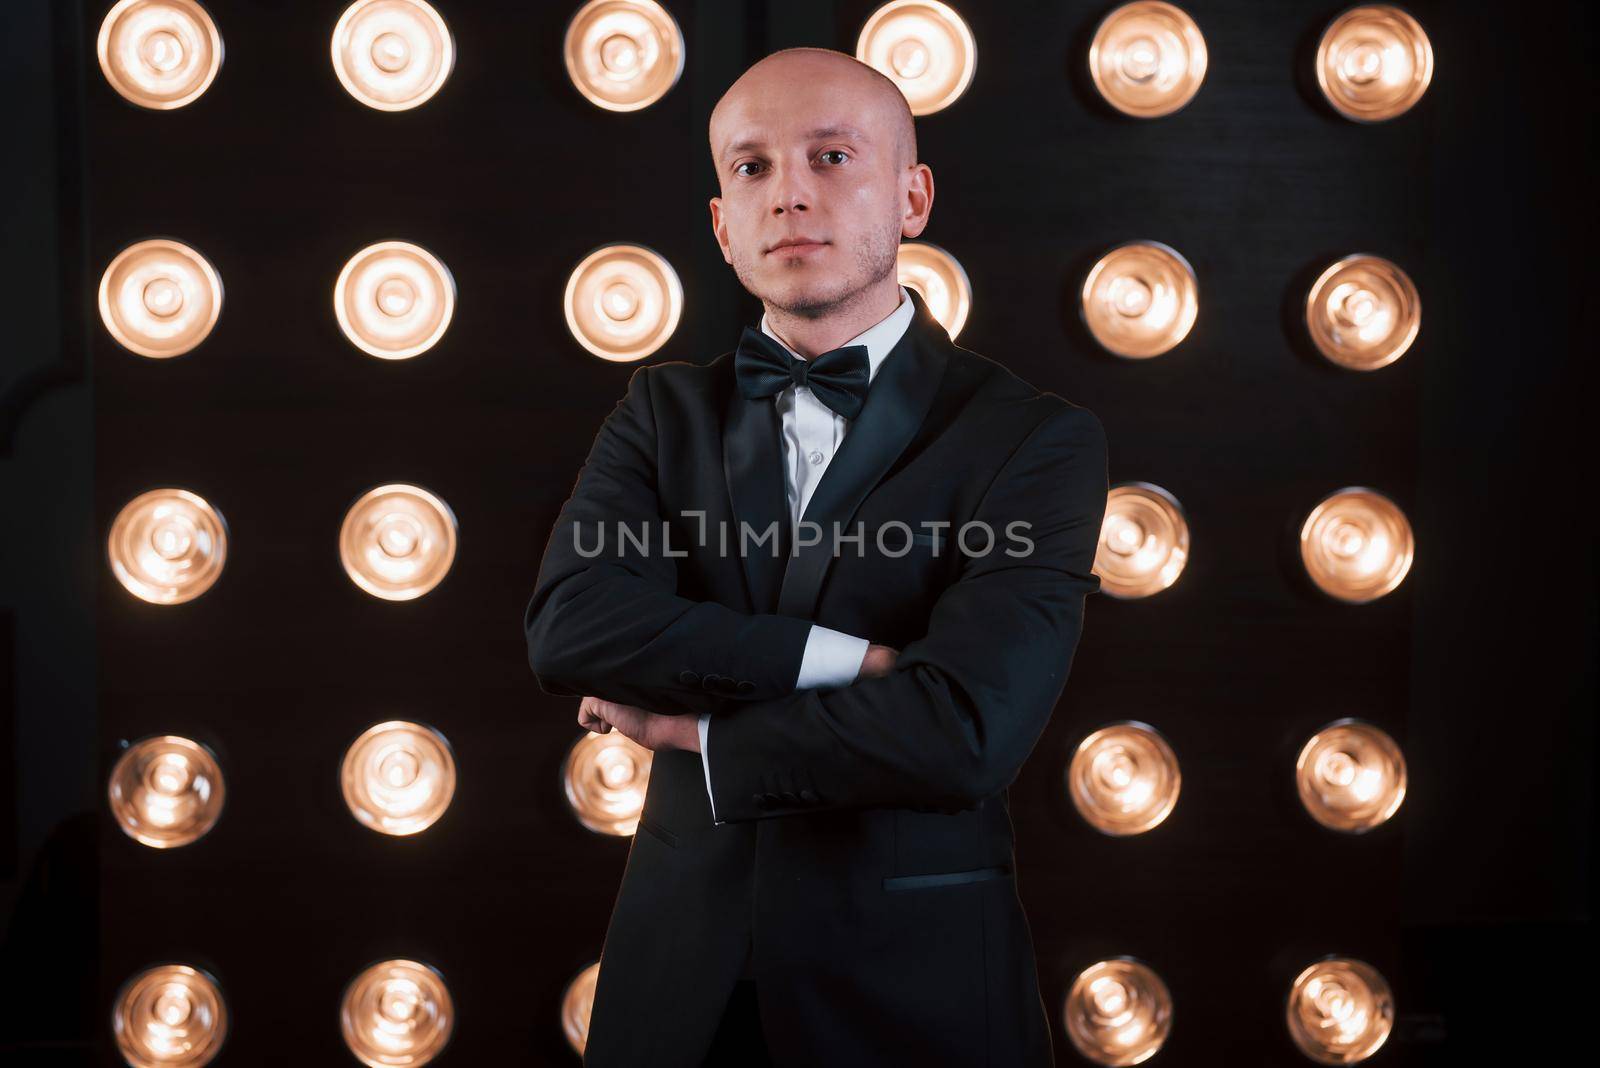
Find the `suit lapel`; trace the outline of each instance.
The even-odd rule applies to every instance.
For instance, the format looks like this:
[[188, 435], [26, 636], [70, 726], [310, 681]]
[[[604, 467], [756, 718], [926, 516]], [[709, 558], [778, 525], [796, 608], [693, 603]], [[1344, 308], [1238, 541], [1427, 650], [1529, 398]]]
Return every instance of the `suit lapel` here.
[[[759, 613], [770, 613], [776, 608], [788, 544], [789, 512], [781, 446], [781, 423], [772, 398], [747, 400], [734, 385], [730, 392], [723, 428], [723, 465], [735, 521], [728, 535], [729, 551], [739, 554], [752, 609]], [[778, 532], [776, 546], [770, 541], [757, 545], [753, 539], [763, 537], [774, 523]], [[749, 529], [752, 541], [741, 548], [741, 530]], [[734, 360], [728, 359], [730, 377]]]
[[[853, 533], [850, 524], [860, 504], [897, 460], [926, 418], [947, 364], [948, 334], [931, 313], [916, 290], [907, 288], [916, 310], [905, 333], [881, 363], [858, 418], [851, 423], [839, 449], [813, 493], [802, 519], [820, 527], [820, 541], [785, 554], [777, 614], [812, 619], [821, 587], [835, 558], [833, 548], [835, 525], [841, 534]], [[783, 483], [779, 482], [780, 503], [785, 501]]]

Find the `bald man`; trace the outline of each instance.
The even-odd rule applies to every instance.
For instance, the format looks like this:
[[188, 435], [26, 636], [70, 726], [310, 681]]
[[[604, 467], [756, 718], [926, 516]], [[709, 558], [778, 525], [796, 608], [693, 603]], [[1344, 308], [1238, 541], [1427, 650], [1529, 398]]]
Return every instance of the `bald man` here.
[[773, 53], [747, 70], [715, 105], [708, 132], [721, 195], [710, 200], [711, 226], [727, 263], [766, 310], [757, 330], [745, 325], [734, 348], [703, 364], [677, 361], [639, 368], [603, 425], [554, 527], [524, 620], [531, 667], [546, 693], [579, 697], [578, 723], [598, 733], [616, 731], [654, 752], [649, 787], [604, 942], [584, 1064], [597, 1068], [700, 1066], [1050, 1066], [1054, 1056], [1028, 925], [1019, 901], [1007, 791], [1060, 699], [1079, 638], [1108, 488], [1105, 432], [1091, 411], [1029, 385], [1000, 364], [954, 344], [918, 293], [897, 282], [897, 245], [927, 227], [934, 190], [904, 97], [890, 80], [844, 53], [808, 48]]

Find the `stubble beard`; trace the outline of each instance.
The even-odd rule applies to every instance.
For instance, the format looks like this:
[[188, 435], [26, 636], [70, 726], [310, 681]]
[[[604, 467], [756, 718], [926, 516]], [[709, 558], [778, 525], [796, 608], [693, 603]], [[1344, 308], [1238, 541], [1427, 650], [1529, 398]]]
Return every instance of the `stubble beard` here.
[[[787, 292], [765, 293], [753, 267], [755, 262], [735, 249], [731, 253], [732, 264], [737, 278], [746, 290], [762, 300], [763, 304], [797, 318], [821, 319], [847, 312], [864, 297], [865, 292], [874, 285], [897, 271], [900, 230], [898, 221], [891, 221], [880, 229], [870, 231], [853, 246], [854, 269], [847, 278], [839, 279], [835, 285], [793, 295]], [[756, 261], [765, 258], [763, 253], [756, 252]]]

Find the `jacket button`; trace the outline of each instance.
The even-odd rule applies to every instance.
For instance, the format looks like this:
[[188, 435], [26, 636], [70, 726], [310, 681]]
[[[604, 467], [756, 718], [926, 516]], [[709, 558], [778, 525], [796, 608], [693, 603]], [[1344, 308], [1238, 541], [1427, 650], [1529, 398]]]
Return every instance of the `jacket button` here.
[[756, 688], [754, 682], [749, 680], [740, 680], [737, 685], [738, 692], [753, 692]]
[[771, 802], [771, 795], [763, 793], [757, 793], [751, 796], [753, 804], [760, 808], [768, 808]]
[[798, 804], [800, 799], [798, 795], [789, 791], [784, 791], [778, 795], [782, 802], [792, 805]]
[[685, 669], [679, 673], [678, 678], [681, 683], [688, 685], [697, 685], [700, 681], [700, 677], [695, 671]]
[[799, 791], [799, 796], [800, 800], [806, 803], [816, 803], [819, 799], [817, 793], [809, 788], [805, 788]]
[[718, 681], [721, 677], [717, 675], [708, 673], [701, 677], [701, 683], [703, 688], [707, 690], [714, 690], [718, 688]]
[[729, 677], [719, 677], [718, 682], [718, 689], [723, 692], [730, 693], [736, 689], [736, 681]]

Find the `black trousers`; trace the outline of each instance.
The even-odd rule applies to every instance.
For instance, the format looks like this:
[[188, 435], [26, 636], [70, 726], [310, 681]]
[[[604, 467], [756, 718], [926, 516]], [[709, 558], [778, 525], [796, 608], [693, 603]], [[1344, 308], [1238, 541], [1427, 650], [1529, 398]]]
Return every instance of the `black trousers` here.
[[754, 980], [742, 979], [735, 984], [702, 1068], [771, 1068], [772, 1060], [761, 1029]]

